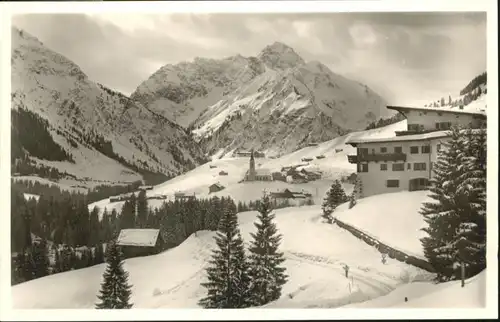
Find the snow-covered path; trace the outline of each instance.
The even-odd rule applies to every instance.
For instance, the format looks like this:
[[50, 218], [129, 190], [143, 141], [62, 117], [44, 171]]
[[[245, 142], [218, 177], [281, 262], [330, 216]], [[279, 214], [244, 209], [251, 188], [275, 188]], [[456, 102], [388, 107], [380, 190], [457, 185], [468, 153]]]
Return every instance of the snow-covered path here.
[[[285, 266], [290, 280], [283, 286], [282, 297], [267, 307], [336, 307], [347, 304], [359, 302], [385, 295], [398, 286], [406, 283], [411, 280], [423, 280], [428, 278], [429, 274], [414, 267], [389, 259], [385, 265], [381, 263], [381, 256], [376, 250], [337, 226], [323, 223], [320, 214], [320, 206], [306, 206], [298, 208], [285, 208], [276, 211], [276, 221], [279, 231], [283, 236], [281, 248], [286, 257]], [[130, 281], [133, 286], [132, 302], [135, 308], [196, 308], [198, 300], [205, 295], [205, 290], [200, 284], [205, 279], [205, 268], [214, 246], [213, 232], [203, 231], [189, 237], [184, 243], [177, 247], [157, 255], [126, 260], [125, 267], [130, 275]], [[17, 285], [12, 288], [13, 302], [15, 308], [92, 308], [95, 302], [105, 265], [98, 265], [88, 268], [54, 275]], [[246, 242], [250, 241], [250, 233], [255, 230], [253, 223], [256, 218], [257, 212], [252, 211], [239, 214], [240, 229]], [[345, 278], [343, 264], [350, 265], [349, 278]]]

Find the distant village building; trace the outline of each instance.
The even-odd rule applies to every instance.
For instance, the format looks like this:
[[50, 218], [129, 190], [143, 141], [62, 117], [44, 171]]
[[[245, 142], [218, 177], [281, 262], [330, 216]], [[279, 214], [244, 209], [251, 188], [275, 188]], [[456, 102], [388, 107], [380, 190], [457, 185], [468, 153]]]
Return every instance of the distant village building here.
[[158, 229], [122, 229], [117, 239], [117, 245], [120, 246], [125, 258], [128, 258], [140, 256], [146, 256], [156, 254], [163, 250], [164, 242], [162, 237]]
[[251, 157], [252, 155], [256, 158], [264, 158], [265, 156], [265, 154], [264, 153], [259, 151], [254, 151], [253, 149], [250, 151], [237, 151], [233, 154], [237, 157]]
[[210, 168], [217, 168], [217, 166], [215, 165], [209, 165]]
[[151, 186], [140, 186], [139, 189], [140, 190], [146, 191], [147, 190], [151, 190], [154, 188]]
[[219, 172], [219, 175], [222, 176], [227, 176], [228, 174], [229, 173], [223, 170]]
[[174, 195], [175, 200], [183, 201], [192, 200], [196, 198], [195, 193], [194, 193], [176, 192]]
[[275, 181], [281, 181], [286, 182], [286, 175], [285, 175], [281, 172], [273, 172], [272, 175], [272, 179]]
[[225, 187], [219, 183], [216, 183], [209, 186], [209, 193], [212, 193], [220, 191], [224, 189]]
[[301, 159], [303, 162], [309, 162], [313, 160], [314, 159], [309, 157], [305, 157]]
[[285, 191], [279, 192], [271, 192], [270, 195], [271, 199], [276, 205], [280, 205], [287, 204], [291, 206], [300, 206], [312, 203], [312, 194], [304, 191], [300, 192], [294, 192], [287, 189], [283, 190]]
[[326, 157], [323, 155], [319, 155], [315, 157], [318, 159], [322, 159]]
[[270, 170], [266, 169], [256, 169], [255, 166], [255, 161], [253, 153], [253, 149], [252, 152], [250, 156], [249, 166], [249, 170], [245, 173], [244, 181], [272, 181], [272, 176]]
[[429, 181], [433, 176], [432, 168], [437, 159], [439, 150], [443, 148], [443, 144], [449, 137], [448, 129], [454, 124], [472, 128], [479, 128], [486, 119], [485, 111], [473, 110], [468, 110], [456, 108], [446, 109], [433, 107], [419, 108], [390, 106], [386, 108], [398, 111], [407, 118], [407, 129], [403, 131], [397, 131], [395, 137], [367, 139], [354, 139], [346, 142], [357, 149], [357, 155], [348, 155], [348, 161], [357, 165], [357, 186], [362, 185], [362, 192], [356, 197], [360, 198], [373, 195], [406, 190], [411, 191], [428, 189]]
[[292, 172], [291, 174], [287, 175], [286, 180], [286, 182], [291, 183], [297, 184], [306, 183], [308, 182], [306, 175], [300, 172]]

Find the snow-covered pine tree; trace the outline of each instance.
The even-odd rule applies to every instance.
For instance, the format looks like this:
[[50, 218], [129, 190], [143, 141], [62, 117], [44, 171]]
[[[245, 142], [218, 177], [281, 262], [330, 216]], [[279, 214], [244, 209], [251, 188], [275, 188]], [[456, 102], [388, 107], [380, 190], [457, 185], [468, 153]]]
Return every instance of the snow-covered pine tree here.
[[348, 199], [345, 193], [339, 180], [335, 180], [327, 193], [327, 194], [322, 205], [323, 214], [323, 218], [325, 218], [331, 224], [331, 215], [337, 206], [347, 201]]
[[355, 182], [352, 193], [351, 194], [349, 197], [349, 209], [353, 208], [356, 205], [357, 201], [358, 191], [359, 187], [358, 182]]
[[[474, 130], [468, 129], [464, 138], [465, 149], [462, 154], [461, 159], [464, 160], [463, 164], [463, 172], [459, 179], [460, 183], [456, 192], [461, 196], [458, 200], [460, 209], [460, 224], [457, 231], [457, 235], [453, 242], [456, 250], [455, 256], [459, 259], [460, 265], [464, 263], [465, 271], [464, 279], [471, 277], [482, 271], [486, 266], [486, 129]], [[456, 266], [458, 270], [459, 265], [457, 262]], [[458, 275], [458, 271], [454, 274]]]
[[282, 286], [286, 283], [288, 277], [285, 272], [285, 268], [280, 265], [285, 261], [284, 254], [278, 250], [282, 236], [278, 232], [276, 225], [273, 221], [276, 216], [272, 212], [270, 199], [268, 194], [264, 194], [261, 200], [259, 208], [258, 222], [254, 224], [257, 229], [257, 232], [251, 234], [253, 240], [250, 245], [249, 250], [250, 254], [249, 259], [250, 267], [251, 289], [252, 305], [257, 306], [263, 305], [278, 299], [281, 295]]
[[112, 240], [107, 246], [106, 253], [106, 260], [107, 266], [103, 276], [103, 282], [101, 285], [100, 295], [97, 296], [100, 301], [101, 302], [96, 304], [96, 309], [129, 309], [134, 305], [130, 303], [131, 289], [132, 286], [128, 283], [128, 272], [125, 271], [123, 267], [122, 256], [121, 251], [115, 240]]
[[460, 179], [464, 171], [463, 163], [465, 162], [463, 152], [465, 149], [464, 142], [460, 128], [455, 126], [451, 128], [449, 140], [443, 142], [443, 149], [439, 152], [437, 161], [433, 169], [434, 175], [430, 182], [430, 192], [429, 197], [435, 200], [432, 202], [425, 202], [420, 212], [424, 217], [424, 221], [429, 225], [422, 229], [429, 235], [421, 239], [424, 250], [424, 255], [436, 271], [438, 281], [445, 281], [450, 280], [455, 276], [457, 259], [456, 256], [456, 247], [453, 243], [456, 237], [461, 221], [461, 213], [463, 210], [460, 205], [463, 194], [459, 193]]
[[219, 224], [219, 228], [214, 238], [217, 245], [217, 249], [213, 250], [212, 258], [209, 262], [209, 266], [206, 270], [208, 281], [201, 285], [207, 289], [207, 295], [199, 301], [199, 305], [205, 308], [242, 308], [251, 306], [249, 293], [250, 283], [248, 272], [248, 263], [246, 259], [243, 241], [238, 225], [236, 213], [231, 207], [226, 207]]

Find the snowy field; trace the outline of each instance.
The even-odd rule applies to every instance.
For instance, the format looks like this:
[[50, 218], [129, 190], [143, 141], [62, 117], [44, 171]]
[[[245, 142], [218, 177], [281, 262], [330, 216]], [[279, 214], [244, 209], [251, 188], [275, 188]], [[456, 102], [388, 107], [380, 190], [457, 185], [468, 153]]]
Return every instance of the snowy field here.
[[[417, 282], [403, 285], [387, 295], [368, 301], [345, 306], [342, 308], [378, 308], [382, 307], [391, 308], [455, 308], [459, 309], [474, 308], [481, 308], [486, 306], [486, 270], [479, 274], [465, 281], [465, 285], [462, 289], [460, 281], [454, 281], [438, 284], [422, 282]], [[408, 302], [403, 301], [406, 296]]]
[[416, 191], [414, 192], [403, 191], [372, 196], [358, 200], [356, 206], [348, 210], [348, 203], [339, 206], [333, 214], [334, 217], [344, 222], [373, 237], [381, 242], [415, 257], [424, 258], [423, 249], [419, 239], [427, 235], [420, 229], [426, 226], [423, 216], [419, 213], [422, 203], [426, 201], [433, 201], [427, 196], [429, 191]]
[[[278, 301], [267, 306], [272, 307], [299, 308], [322, 307], [335, 307], [367, 300], [388, 294], [397, 287], [411, 282], [429, 280], [432, 275], [415, 267], [390, 259], [385, 265], [381, 263], [381, 255], [372, 247], [366, 244], [339, 227], [322, 222], [320, 206], [306, 206], [297, 208], [284, 208], [276, 211], [276, 222], [283, 236], [281, 249], [285, 252], [287, 273], [290, 277], [288, 283], [284, 285], [282, 296]], [[195, 308], [199, 299], [205, 295], [205, 289], [199, 284], [204, 281], [206, 265], [214, 245], [213, 232], [203, 231], [189, 237], [186, 241], [177, 247], [157, 255], [125, 260], [125, 268], [130, 272], [130, 281], [133, 285], [133, 293], [132, 300], [136, 308]], [[12, 288], [13, 304], [15, 308], [92, 308], [95, 302], [105, 265], [101, 264], [91, 267], [49, 276], [17, 285]], [[253, 223], [257, 213], [252, 211], [238, 214], [243, 237], [247, 243], [250, 239], [249, 234], [255, 230]], [[350, 278], [345, 278], [343, 267], [344, 263], [350, 266]]]

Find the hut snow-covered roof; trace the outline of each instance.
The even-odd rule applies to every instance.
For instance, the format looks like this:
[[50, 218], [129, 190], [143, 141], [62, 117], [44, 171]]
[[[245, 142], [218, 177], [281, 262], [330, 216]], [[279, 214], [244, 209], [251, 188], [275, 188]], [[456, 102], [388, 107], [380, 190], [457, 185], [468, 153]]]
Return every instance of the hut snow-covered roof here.
[[159, 235], [159, 229], [122, 229], [118, 237], [117, 241], [117, 245], [124, 246], [132, 246], [153, 247], [155, 246]]

